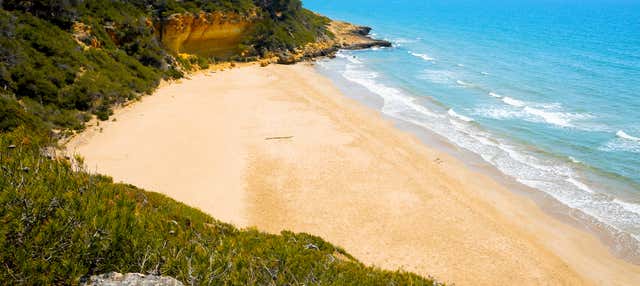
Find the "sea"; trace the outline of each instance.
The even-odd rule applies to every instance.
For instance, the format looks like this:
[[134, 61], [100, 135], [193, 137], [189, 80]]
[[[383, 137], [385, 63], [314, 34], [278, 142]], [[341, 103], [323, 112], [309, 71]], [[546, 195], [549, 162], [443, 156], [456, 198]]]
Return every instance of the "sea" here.
[[552, 200], [563, 207], [566, 216], [573, 217], [586, 229], [597, 231], [617, 255], [637, 261], [640, 256], [640, 129], [640, 1], [538, 0], [511, 1], [401, 0], [304, 0], [305, 7], [332, 18], [373, 27], [373, 37], [390, 40], [394, 47], [339, 52], [336, 58], [320, 60], [316, 69], [332, 78], [345, 93], [370, 103], [387, 117], [445, 141], [455, 147], [454, 152], [471, 154], [504, 177], [522, 187]]

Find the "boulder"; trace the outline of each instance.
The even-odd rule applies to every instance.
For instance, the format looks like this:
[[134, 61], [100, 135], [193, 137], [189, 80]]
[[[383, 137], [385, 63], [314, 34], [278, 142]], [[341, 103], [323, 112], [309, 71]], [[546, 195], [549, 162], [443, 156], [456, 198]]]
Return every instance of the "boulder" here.
[[146, 275], [138, 273], [131, 273], [123, 274], [114, 272], [104, 274], [91, 276], [80, 283], [81, 286], [182, 286], [184, 284], [174, 278], [166, 276]]
[[284, 53], [282, 53], [278, 55], [278, 64], [290, 65], [296, 63], [296, 57], [292, 54], [288, 52]]

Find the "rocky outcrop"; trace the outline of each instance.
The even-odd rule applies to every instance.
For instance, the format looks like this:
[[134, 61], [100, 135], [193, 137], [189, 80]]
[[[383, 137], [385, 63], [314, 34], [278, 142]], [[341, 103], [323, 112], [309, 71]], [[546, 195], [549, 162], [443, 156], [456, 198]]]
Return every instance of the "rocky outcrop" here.
[[183, 283], [171, 277], [151, 275], [145, 275], [138, 273], [133, 273], [123, 274], [115, 272], [105, 274], [92, 276], [85, 281], [81, 281], [80, 285], [83, 286], [183, 286]]
[[333, 21], [328, 28], [335, 36], [334, 41], [341, 49], [348, 49], [352, 50], [359, 49], [364, 49], [376, 47], [390, 47], [392, 46], [391, 42], [383, 40], [374, 39], [369, 36], [371, 29], [370, 27], [353, 25], [349, 23], [338, 21]]
[[92, 33], [91, 27], [81, 22], [74, 22], [72, 29], [72, 34], [73, 38], [79, 45], [85, 49], [91, 48], [98, 48], [102, 45]]
[[391, 42], [370, 38], [371, 27], [359, 26], [344, 22], [334, 21], [329, 25], [328, 30], [335, 36], [321, 39], [313, 43], [310, 43], [299, 49], [293, 52], [282, 52], [275, 55], [271, 61], [280, 64], [293, 64], [299, 61], [321, 57], [333, 57], [338, 50], [342, 49], [353, 50], [373, 48], [374, 47], [392, 47]]
[[255, 19], [254, 15], [246, 16], [230, 13], [202, 13], [196, 15], [191, 13], [175, 14], [170, 16], [162, 23], [156, 29], [159, 33], [162, 42], [168, 49], [177, 54], [183, 53], [192, 54], [196, 54], [200, 56], [226, 58], [231, 56], [240, 54], [239, 45]]

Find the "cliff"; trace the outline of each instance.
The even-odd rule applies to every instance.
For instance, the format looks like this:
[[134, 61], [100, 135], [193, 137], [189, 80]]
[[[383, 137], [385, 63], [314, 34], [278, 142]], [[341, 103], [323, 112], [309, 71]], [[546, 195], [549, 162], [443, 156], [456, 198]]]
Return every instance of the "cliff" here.
[[193, 54], [205, 57], [218, 57], [225, 58], [242, 53], [239, 47], [256, 17], [250, 16], [242, 16], [238, 14], [228, 13], [206, 13], [202, 12], [196, 15], [190, 13], [176, 14], [172, 15], [157, 27], [162, 42], [166, 48], [175, 53], [182, 53]]

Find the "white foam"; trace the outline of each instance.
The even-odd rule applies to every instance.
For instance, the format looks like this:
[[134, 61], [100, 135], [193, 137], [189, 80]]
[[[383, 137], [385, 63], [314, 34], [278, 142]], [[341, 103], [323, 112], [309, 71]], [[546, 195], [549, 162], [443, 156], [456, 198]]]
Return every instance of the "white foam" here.
[[483, 117], [491, 118], [501, 120], [505, 119], [518, 118], [525, 118], [524, 113], [520, 110], [513, 110], [512, 108], [500, 107], [492, 107], [490, 108], [479, 108], [474, 110], [474, 114], [475, 113]]
[[415, 53], [411, 51], [407, 52], [413, 56], [423, 59], [425, 61], [434, 61], [435, 59], [426, 54], [420, 53]]
[[458, 67], [465, 67], [465, 65], [463, 64], [457, 64]]
[[535, 108], [527, 107], [524, 108], [524, 111], [532, 115], [538, 116], [543, 119], [547, 123], [562, 127], [571, 127], [570, 119], [567, 118], [567, 114], [563, 113], [555, 112], [550, 112], [542, 110]]
[[602, 146], [598, 148], [598, 150], [608, 152], [625, 152], [640, 153], [640, 141], [633, 140], [621, 138], [616, 138], [609, 141]]
[[474, 109], [474, 113], [484, 117], [502, 120], [505, 119], [519, 119], [536, 123], [546, 123], [554, 126], [566, 128], [568, 127], [589, 130], [593, 128], [584, 126], [578, 127], [572, 123], [575, 120], [580, 120], [590, 118], [592, 117], [587, 114], [571, 113], [551, 111], [532, 107], [524, 105], [524, 108], [520, 107], [515, 108], [512, 106], [506, 107], [491, 106], [493, 107], [482, 107]]
[[460, 120], [467, 122], [471, 122], [475, 121], [471, 118], [457, 113], [452, 109], [449, 109], [447, 113], [451, 116]]
[[595, 193], [592, 189], [583, 183], [574, 179], [575, 178], [569, 177], [571, 178], [566, 179], [566, 181], [572, 184], [578, 188], [579, 189], [585, 191], [589, 193]]
[[447, 84], [451, 82], [454, 76], [453, 72], [442, 70], [424, 70], [422, 73], [417, 75], [416, 77], [420, 79], [427, 80], [436, 83], [443, 84]]
[[487, 72], [481, 72], [482, 75], [489, 75], [489, 73]]
[[640, 204], [630, 203], [622, 201], [618, 199], [614, 199], [613, 201], [618, 204], [622, 206], [626, 211], [632, 212], [638, 214], [640, 214]]
[[342, 53], [338, 53], [337, 52], [336, 57], [340, 58], [345, 59], [351, 63], [356, 64], [363, 64], [363, 62], [356, 57], [355, 56]]
[[463, 81], [461, 80], [456, 80], [456, 83], [462, 86], [469, 86], [472, 84]]
[[[577, 128], [571, 121], [591, 118], [592, 116], [588, 114], [571, 113], [558, 111], [563, 107], [560, 103], [542, 103], [526, 102], [492, 92], [489, 92], [489, 95], [496, 98], [500, 98], [502, 102], [514, 108], [505, 109], [496, 107], [488, 109], [476, 109], [476, 112], [483, 114], [485, 116], [496, 119], [517, 118], [532, 122], [542, 122], [561, 127], [570, 127]], [[588, 130], [594, 129], [591, 125]], [[587, 130], [587, 127], [582, 128]]]
[[640, 138], [639, 137], [635, 137], [630, 135], [626, 133], [622, 130], [620, 130], [616, 132], [616, 136], [617, 136], [623, 139], [631, 140], [640, 142]]
[[470, 136], [477, 140], [483, 144], [489, 146], [495, 147], [498, 146], [498, 143], [491, 141], [493, 140], [489, 137], [485, 137], [479, 134], [471, 134]]
[[399, 38], [392, 40], [393, 42], [398, 43], [415, 43], [416, 41], [416, 40], [404, 38]]
[[347, 79], [360, 85], [383, 98], [384, 102], [383, 111], [394, 114], [408, 110], [415, 112], [421, 115], [432, 117], [443, 117], [434, 113], [425, 107], [415, 102], [415, 99], [406, 95], [400, 90], [381, 83], [376, 80], [379, 76], [377, 73], [370, 71], [358, 69], [353, 65], [348, 65], [342, 75]]
[[406, 45], [404, 44], [409, 44], [417, 42], [416, 40], [408, 39], [404, 38], [390, 39], [386, 38], [383, 40], [386, 40], [392, 42], [394, 47], [402, 47]]
[[503, 97], [502, 100], [505, 103], [509, 105], [517, 107], [521, 107], [525, 106], [525, 103], [522, 101], [514, 99], [510, 97]]

